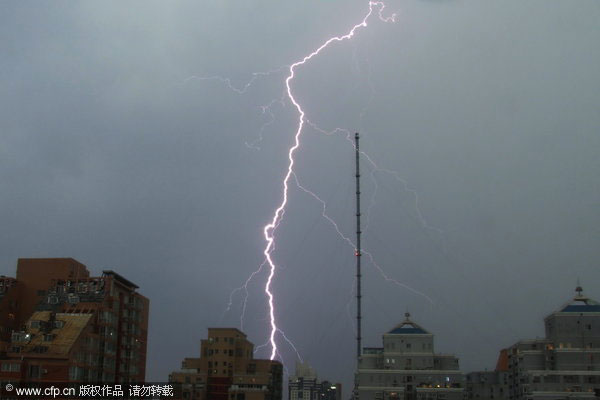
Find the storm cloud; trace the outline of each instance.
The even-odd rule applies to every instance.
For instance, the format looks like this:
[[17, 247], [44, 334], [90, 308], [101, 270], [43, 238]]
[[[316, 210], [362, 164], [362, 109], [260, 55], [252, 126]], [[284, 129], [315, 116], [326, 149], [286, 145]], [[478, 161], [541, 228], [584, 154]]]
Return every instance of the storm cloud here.
[[[0, 202], [2, 274], [13, 275], [18, 257], [72, 257], [86, 264], [95, 275], [110, 267], [134, 282], [151, 301], [148, 380], [164, 381], [184, 357], [196, 356], [208, 326], [240, 326], [243, 292], [235, 293], [230, 311], [225, 312], [232, 292], [262, 263], [263, 230], [277, 204], [298, 114], [284, 95], [285, 66], [297, 61], [332, 35], [344, 34], [366, 14], [368, 1], [330, 1], [274, 2], [257, 0], [245, 2], [220, 1], [70, 2], [4, 2], [0, 16]], [[437, 351], [457, 353], [464, 371], [494, 367], [497, 351], [519, 339], [543, 335], [541, 319], [571, 297], [578, 278], [589, 297], [599, 298], [600, 148], [599, 3], [594, 1], [389, 1], [386, 11], [399, 13], [396, 24], [386, 24], [374, 18], [351, 42], [338, 43], [298, 70], [292, 86], [310, 121], [328, 132], [338, 127], [362, 133], [362, 148], [382, 168], [398, 174], [375, 170], [363, 159], [364, 245], [387, 275], [410, 288], [386, 281], [364, 257], [364, 346], [379, 346], [381, 334], [399, 322], [408, 309], [419, 324], [436, 334]], [[322, 378], [351, 384], [354, 363], [353, 287], [354, 252], [321, 215], [321, 204], [292, 184], [289, 207], [277, 232], [275, 292], [280, 326]], [[354, 153], [344, 134], [325, 135], [307, 126], [297, 157], [297, 178], [328, 203], [328, 214], [337, 221], [343, 234], [352, 237], [354, 230]], [[248, 287], [248, 307], [243, 329], [257, 346], [267, 340], [264, 270]], [[191, 78], [222, 76], [239, 88], [262, 71], [243, 95], [231, 90], [220, 80]], [[294, 351], [281, 341], [283, 361], [293, 368]], [[267, 358], [267, 348], [256, 354]]]

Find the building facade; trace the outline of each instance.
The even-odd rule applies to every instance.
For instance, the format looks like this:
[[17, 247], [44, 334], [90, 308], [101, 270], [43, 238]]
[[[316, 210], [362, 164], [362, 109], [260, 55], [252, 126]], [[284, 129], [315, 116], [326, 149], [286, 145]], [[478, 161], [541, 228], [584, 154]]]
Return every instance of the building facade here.
[[[54, 356], [69, 372], [66, 376], [69, 381], [88, 382], [144, 382], [145, 377], [149, 300], [137, 292], [138, 287], [114, 271], [106, 270], [98, 277], [91, 277], [85, 265], [69, 258], [54, 259], [18, 259], [17, 276], [6, 291], [7, 278], [0, 279], [4, 284], [4, 296], [0, 298], [0, 337], [4, 343], [0, 356], [0, 380], [15, 378], [15, 374], [4, 374], [6, 368], [13, 369], [17, 358], [33, 365], [39, 360]], [[41, 367], [41, 376], [26, 369], [19, 377], [20, 382], [45, 380], [52, 369]], [[80, 331], [61, 328], [61, 324], [68, 326], [72, 324], [59, 321], [79, 321], [86, 320], [86, 327]], [[80, 349], [80, 341], [87, 343], [85, 352]], [[67, 335], [71, 347], [67, 348], [64, 342]]]
[[295, 374], [290, 376], [288, 382], [288, 400], [341, 400], [342, 392], [342, 387], [340, 383], [332, 383], [328, 381], [319, 381], [315, 370], [308, 365], [308, 363], [297, 362], [296, 367]]
[[201, 341], [200, 357], [183, 359], [181, 370], [172, 372], [169, 376], [169, 382], [182, 384], [182, 399], [189, 400], [282, 400], [282, 385], [283, 365], [278, 361], [253, 358], [254, 346], [247, 338], [245, 334], [236, 328], [208, 328], [208, 338]]
[[55, 382], [59, 383], [74, 382], [95, 381], [99, 368], [99, 337], [95, 333], [91, 323], [92, 315], [88, 314], [68, 314], [43, 311], [35, 312], [22, 330], [13, 332], [11, 340], [11, 345], [1, 362], [0, 375], [3, 381], [36, 383], [37, 382]]
[[432, 334], [414, 322], [410, 320], [410, 314], [406, 313], [406, 319], [391, 330], [383, 335], [383, 348], [364, 348], [359, 362], [356, 380], [358, 387], [358, 399], [363, 400], [376, 400], [393, 399], [416, 400], [436, 399], [445, 400], [462, 400], [464, 396], [464, 376], [459, 369], [459, 359], [453, 355], [438, 354], [434, 352], [434, 338]]
[[[600, 399], [600, 304], [584, 295], [581, 287], [577, 287], [575, 297], [545, 318], [545, 338], [520, 341], [501, 352], [500, 359], [506, 359], [504, 368], [496, 368], [493, 374], [489, 372], [486, 380], [477, 379], [477, 373], [468, 374], [472, 377], [469, 387], [469, 398], [475, 400], [489, 399], [528, 400], [541, 399], [545, 400], [568, 399]], [[503, 389], [499, 396], [493, 389]]]

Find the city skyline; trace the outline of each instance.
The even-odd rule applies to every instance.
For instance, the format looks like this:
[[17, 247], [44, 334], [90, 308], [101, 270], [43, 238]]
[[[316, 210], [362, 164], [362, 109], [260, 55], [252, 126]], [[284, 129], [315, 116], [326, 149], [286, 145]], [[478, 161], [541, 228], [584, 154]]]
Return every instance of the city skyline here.
[[[148, 299], [135, 293], [138, 286], [111, 270], [103, 270], [102, 278], [89, 276], [87, 266], [72, 258], [20, 258], [18, 262], [15, 277], [1, 275], [0, 280], [0, 300], [3, 306], [0, 314], [1, 334], [0, 341], [8, 350], [8, 360], [17, 359], [20, 355], [11, 350], [11, 346], [18, 345], [22, 339], [10, 338], [12, 332], [24, 336], [32, 329], [36, 330], [36, 341], [30, 344], [28, 339], [26, 346], [33, 348], [45, 344], [40, 335], [46, 320], [52, 322], [57, 318], [78, 321], [76, 330], [85, 331], [90, 326], [113, 324], [121, 317], [107, 319], [106, 312], [113, 309], [112, 300], [105, 296], [114, 291], [112, 281], [116, 279], [130, 294], [132, 300], [123, 300], [138, 307], [138, 300], [134, 300], [133, 296], [139, 297], [144, 306], [146, 316], [141, 319], [142, 332], [146, 332], [148, 316]], [[385, 357], [382, 352], [384, 348], [388, 351], [405, 346], [395, 340], [394, 344], [385, 344], [386, 338], [403, 337], [415, 347], [423, 342], [423, 355], [433, 354], [433, 334], [409, 318], [411, 314], [407, 311], [404, 315], [404, 320], [397, 324], [390, 330], [383, 334], [384, 347], [363, 347], [364, 363], [371, 369], [374, 365], [373, 357]], [[546, 335], [557, 335], [552, 330], [553, 325], [562, 327], [562, 322], [554, 324], [555, 315], [579, 315], [583, 316], [582, 312], [600, 313], [600, 304], [586, 295], [578, 280], [574, 297], [562, 302], [560, 306], [543, 315], [546, 326]], [[225, 327], [207, 327], [209, 334], [208, 339], [202, 340], [203, 348], [213, 343], [213, 339], [225, 335], [226, 339], [220, 347], [228, 348], [227, 337], [235, 338], [236, 347], [241, 346], [236, 357], [251, 358], [256, 352], [254, 344], [248, 341], [246, 335], [237, 328]], [[185, 358], [182, 364], [183, 370], [201, 368], [203, 372], [191, 374], [202, 376], [206, 382], [207, 370], [212, 362], [206, 361], [210, 351], [200, 351], [201, 358]], [[301, 371], [299, 376], [307, 376], [316, 381], [317, 375], [310, 365], [302, 361], [296, 364], [296, 373], [292, 374], [288, 368], [284, 366], [291, 379]], [[440, 363], [444, 364], [446, 369], [463, 374], [464, 369], [458, 368], [459, 358], [449, 354], [440, 354]], [[495, 371], [505, 372], [502, 359], [507, 356], [507, 348], [500, 348]], [[558, 331], [568, 341], [560, 343], [560, 348], [564, 345], [571, 349], [574, 335]], [[557, 338], [539, 340], [544, 346], [548, 343], [558, 346]], [[587, 326], [591, 331], [595, 314], [590, 314]], [[226, 351], [222, 351], [223, 355], [216, 361], [228, 361]], [[145, 358], [141, 367], [141, 376], [145, 376]], [[169, 375], [169, 382], [172, 376], [183, 373], [175, 370]], [[592, 335], [589, 346], [593, 346], [597, 336]], [[528, 339], [520, 340], [512, 347], [528, 342]], [[248, 361], [244, 360], [239, 369], [245, 369]], [[181, 375], [175, 382], [183, 383]], [[77, 297], [77, 301], [72, 301], [71, 295]], [[476, 371], [469, 371], [474, 374], [483, 373]], [[18, 326], [27, 327], [20, 331]], [[84, 340], [89, 333], [81, 336]], [[142, 352], [145, 356], [145, 344]], [[449, 361], [442, 361], [449, 356]], [[57, 315], [56, 310], [63, 311]], [[268, 360], [253, 360], [263, 362]], [[105, 287], [108, 292], [104, 294]]]
[[[366, 14], [368, 1], [341, 1], [280, 4], [259, 0], [241, 6], [229, 3], [149, 2], [138, 9], [104, 1], [73, 5], [23, 2], [7, 4], [2, 14], [0, 138], [1, 214], [3, 225], [0, 274], [13, 276], [18, 257], [72, 257], [96, 270], [115, 270], [137, 283], [151, 299], [147, 379], [162, 381], [196, 345], [197, 339], [209, 325], [239, 327], [259, 347], [268, 340], [269, 324], [263, 289], [265, 270], [248, 287], [248, 307], [243, 306], [244, 290], [233, 293], [263, 263], [264, 228], [277, 204], [298, 114], [288, 99], [282, 98], [286, 68], [333, 35], [343, 35]], [[361, 147], [382, 170], [363, 162], [363, 246], [391, 280], [386, 280], [364, 256], [363, 347], [378, 344], [382, 333], [401, 321], [406, 310], [436, 335], [436, 347], [459, 355], [465, 372], [495, 366], [497, 352], [520, 339], [544, 334], [538, 319], [570, 297], [578, 278], [591, 298], [600, 298], [598, 261], [600, 120], [596, 108], [600, 101], [598, 4], [589, 2], [563, 3], [507, 1], [501, 3], [417, 0], [386, 2], [388, 12], [398, 14], [395, 24], [374, 20], [350, 42], [340, 43], [297, 71], [293, 89], [306, 107], [305, 141], [298, 154], [297, 182], [327, 202], [327, 212], [347, 238], [354, 234], [353, 149], [343, 133], [324, 135], [338, 127], [361, 133]], [[290, 205], [277, 231], [275, 292], [279, 325], [304, 358], [329, 380], [352, 388], [352, 368], [340, 372], [340, 366], [354, 363], [353, 302], [354, 252], [322, 215], [323, 205], [292, 182]], [[296, 351], [279, 337], [284, 364], [295, 365]], [[178, 339], [168, 351], [158, 344], [175, 333]], [[227, 84], [240, 88], [253, 81], [244, 94], [230, 90]], [[268, 347], [260, 347], [257, 357], [268, 358]]]

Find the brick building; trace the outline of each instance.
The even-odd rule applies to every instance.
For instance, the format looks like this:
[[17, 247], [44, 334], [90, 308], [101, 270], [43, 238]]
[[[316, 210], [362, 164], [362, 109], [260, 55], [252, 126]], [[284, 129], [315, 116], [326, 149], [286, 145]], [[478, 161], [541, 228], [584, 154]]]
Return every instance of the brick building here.
[[181, 370], [172, 372], [169, 377], [170, 382], [183, 384], [182, 391], [183, 400], [282, 400], [282, 364], [275, 360], [253, 359], [254, 345], [247, 338], [244, 333], [234, 328], [208, 328], [208, 338], [201, 341], [201, 350], [199, 358], [187, 358], [183, 360]]
[[21, 296], [22, 286], [15, 278], [3, 276], [0, 276], [0, 353], [5, 352], [10, 342], [12, 331], [17, 329], [20, 325], [17, 319], [18, 315], [18, 301]]
[[[21, 382], [37, 381], [120, 382], [144, 382], [145, 373], [149, 300], [137, 292], [138, 287], [114, 271], [106, 270], [98, 277], [91, 277], [86, 266], [71, 258], [18, 259], [16, 279], [1, 277], [0, 283], [4, 290], [0, 289], [0, 337], [2, 345], [0, 352], [0, 380], [16, 379]], [[15, 371], [17, 363], [21, 365], [19, 373]]]
[[55, 313], [44, 311], [34, 313], [25, 326], [24, 330], [12, 333], [11, 345], [3, 359], [0, 371], [3, 380], [18, 382], [72, 382], [83, 381], [89, 377], [82, 374], [88, 370], [93, 377], [98, 368], [97, 362], [98, 356], [98, 335], [93, 333], [92, 314], [77, 314]]

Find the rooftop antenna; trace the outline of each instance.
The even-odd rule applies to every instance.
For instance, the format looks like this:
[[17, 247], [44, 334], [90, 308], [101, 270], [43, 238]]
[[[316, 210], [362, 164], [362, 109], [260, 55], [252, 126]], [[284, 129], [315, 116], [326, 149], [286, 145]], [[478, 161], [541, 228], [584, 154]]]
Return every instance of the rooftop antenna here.
[[578, 276], [577, 283], [576, 292], [578, 293], [578, 297], [580, 297], [582, 296], [582, 292], [583, 290], [580, 284], [580, 280]]

